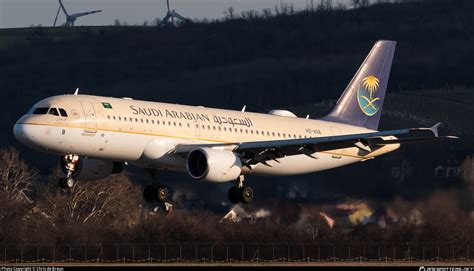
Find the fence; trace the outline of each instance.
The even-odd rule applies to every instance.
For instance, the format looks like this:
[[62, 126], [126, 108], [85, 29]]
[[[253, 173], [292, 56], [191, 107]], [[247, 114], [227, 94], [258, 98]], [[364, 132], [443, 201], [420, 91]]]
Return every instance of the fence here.
[[205, 262], [280, 262], [347, 261], [427, 261], [470, 261], [473, 253], [473, 246], [466, 244], [405, 244], [401, 245], [389, 244], [297, 244], [283, 243], [267, 243], [263, 244], [241, 243], [237, 244], [223, 243], [182, 243], [180, 244], [114, 244], [92, 245], [11, 245], [5, 244], [0, 246], [0, 250], [3, 254], [0, 258], [0, 263], [136, 263]]

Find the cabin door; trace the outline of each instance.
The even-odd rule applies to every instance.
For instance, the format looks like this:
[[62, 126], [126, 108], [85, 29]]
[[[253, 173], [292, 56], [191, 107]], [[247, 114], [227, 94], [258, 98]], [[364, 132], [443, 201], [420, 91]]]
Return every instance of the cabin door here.
[[97, 118], [96, 113], [93, 106], [91, 102], [87, 102], [83, 101], [81, 103], [80, 101], [84, 114], [84, 120], [85, 124], [84, 127], [84, 131], [88, 133], [96, 133], [97, 131]]

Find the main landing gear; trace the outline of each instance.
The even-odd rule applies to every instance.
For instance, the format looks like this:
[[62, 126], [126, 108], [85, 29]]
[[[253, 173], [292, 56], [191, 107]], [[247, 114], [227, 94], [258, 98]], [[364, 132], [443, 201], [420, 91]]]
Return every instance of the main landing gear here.
[[157, 201], [163, 203], [167, 201], [169, 192], [167, 187], [162, 185], [158, 185], [157, 175], [157, 171], [155, 170], [151, 170], [151, 174], [153, 182], [153, 185], [149, 185], [145, 186], [143, 193], [143, 194], [145, 201], [150, 202]]
[[146, 185], [143, 193], [145, 201], [149, 202], [153, 202], [155, 200], [162, 203], [166, 202], [166, 201], [168, 197], [168, 189], [164, 186]]
[[58, 183], [60, 188], [65, 189], [72, 189], [75, 184], [75, 180], [72, 175], [76, 171], [78, 166], [79, 166], [79, 156], [71, 154], [67, 154], [61, 159], [63, 159], [62, 164], [66, 173], [66, 177], [60, 177]]
[[251, 203], [253, 199], [254, 195], [253, 190], [249, 187], [247, 187], [243, 186], [244, 177], [242, 174], [237, 180], [239, 185], [231, 187], [228, 192], [228, 197], [230, 202], [234, 204], [236, 204], [240, 202], [246, 204]]

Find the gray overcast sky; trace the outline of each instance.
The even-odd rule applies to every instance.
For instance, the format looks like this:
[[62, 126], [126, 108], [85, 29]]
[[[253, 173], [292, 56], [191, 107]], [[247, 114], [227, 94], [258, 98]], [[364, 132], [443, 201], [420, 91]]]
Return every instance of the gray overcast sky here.
[[[98, 14], [94, 14], [80, 18], [76, 21], [76, 25], [112, 25], [115, 19], [132, 24], [142, 24], [145, 20], [150, 21], [157, 17], [164, 18], [166, 11], [166, 0], [62, 0], [69, 14], [74, 13], [100, 9], [104, 11]], [[264, 8], [272, 8], [281, 2], [294, 4], [295, 8], [300, 9], [304, 8], [309, 0], [171, 0], [171, 7], [184, 16], [191, 18], [222, 18], [224, 10], [231, 6], [239, 13], [242, 11], [251, 9], [260, 10]], [[52, 25], [58, 6], [58, 0], [0, 0], [0, 28], [26, 27], [40, 24], [44, 26], [48, 26]], [[61, 12], [58, 19], [59, 24], [64, 23], [65, 17]], [[332, 2], [348, 2], [348, 0], [340, 0]], [[315, 4], [320, 0], [314, 0]]]

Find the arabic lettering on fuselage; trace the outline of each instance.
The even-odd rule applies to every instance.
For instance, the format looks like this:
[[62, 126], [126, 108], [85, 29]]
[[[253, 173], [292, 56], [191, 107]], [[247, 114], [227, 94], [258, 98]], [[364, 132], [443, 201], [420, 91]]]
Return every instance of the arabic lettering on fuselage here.
[[211, 119], [207, 114], [182, 111], [178, 111], [165, 109], [147, 108], [131, 105], [130, 108], [134, 115], [152, 116], [165, 118], [180, 119], [192, 121], [207, 122], [213, 122], [220, 125], [230, 125], [234, 126], [238, 125], [243, 126], [252, 127], [253, 123], [249, 117], [241, 118], [235, 118], [230, 116], [216, 115], [213, 114]]
[[215, 123], [222, 124], [229, 124], [233, 126], [238, 125], [246, 126], [249, 127], [253, 126], [253, 124], [250, 118], [247, 117], [243, 118], [236, 118], [220, 116], [214, 115], [213, 119]]

